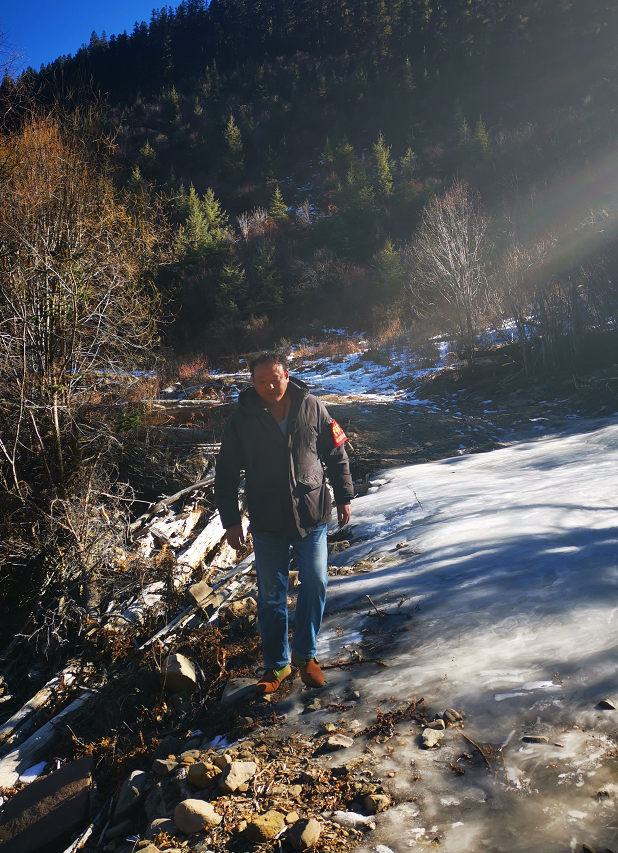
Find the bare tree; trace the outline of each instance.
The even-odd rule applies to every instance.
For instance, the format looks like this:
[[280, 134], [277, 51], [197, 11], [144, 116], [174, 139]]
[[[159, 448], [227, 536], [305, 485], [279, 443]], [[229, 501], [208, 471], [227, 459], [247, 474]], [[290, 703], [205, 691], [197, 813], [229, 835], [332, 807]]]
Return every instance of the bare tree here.
[[128, 198], [123, 198], [73, 118], [61, 123], [56, 115], [30, 118], [12, 138], [0, 140], [0, 364], [2, 439], [0, 445], [16, 494], [23, 492], [17, 461], [32, 463], [32, 454], [44, 464], [50, 484], [61, 484], [66, 474], [65, 456], [76, 409], [82, 404], [103, 399], [135, 382], [135, 370], [147, 352], [155, 331], [154, 297], [146, 279], [156, 241], [156, 231], [133, 214]]
[[475, 344], [477, 337], [477, 320], [484, 301], [490, 245], [488, 233], [489, 219], [483, 212], [479, 194], [463, 181], [457, 181], [441, 196], [435, 197], [424, 209], [420, 226], [414, 239], [405, 252], [408, 276], [407, 285], [417, 312], [437, 316], [446, 330], [454, 333], [463, 343], [469, 367], [473, 368]]

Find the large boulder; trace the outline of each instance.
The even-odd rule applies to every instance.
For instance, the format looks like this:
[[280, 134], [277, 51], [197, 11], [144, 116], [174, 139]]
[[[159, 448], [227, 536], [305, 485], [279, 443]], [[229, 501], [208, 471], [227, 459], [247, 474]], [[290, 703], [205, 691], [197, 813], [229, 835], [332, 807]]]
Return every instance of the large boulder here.
[[4, 853], [36, 853], [70, 841], [71, 835], [87, 825], [90, 817], [90, 799], [92, 783], [93, 762], [91, 757], [87, 756], [67, 764], [48, 776], [34, 782], [20, 791], [7, 803], [0, 817], [0, 850]]

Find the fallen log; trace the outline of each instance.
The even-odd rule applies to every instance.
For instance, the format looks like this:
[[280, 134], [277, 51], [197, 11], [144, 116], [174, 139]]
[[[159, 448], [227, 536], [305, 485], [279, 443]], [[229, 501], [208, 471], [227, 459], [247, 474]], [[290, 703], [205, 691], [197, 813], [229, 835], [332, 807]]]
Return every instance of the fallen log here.
[[140, 529], [143, 525], [168, 506], [174, 503], [181, 498], [198, 490], [204, 488], [213, 484], [215, 476], [213, 472], [206, 477], [194, 484], [181, 490], [173, 495], [163, 498], [155, 504], [150, 507], [148, 511], [141, 516], [129, 526], [129, 532], [133, 534]]
[[77, 674], [80, 670], [80, 664], [76, 661], [71, 661], [64, 670], [53, 678], [27, 702], [8, 720], [0, 728], [0, 744], [4, 743], [17, 733], [23, 734], [25, 728], [31, 729], [33, 725], [28, 725], [36, 711], [44, 707], [60, 688], [69, 686], [73, 684]]
[[90, 691], [85, 691], [68, 706], [51, 720], [32, 735], [22, 744], [0, 760], [0, 787], [7, 788], [13, 787], [19, 779], [20, 774], [43, 758], [45, 749], [52, 743], [56, 736], [67, 724], [67, 720], [83, 708], [97, 695]]

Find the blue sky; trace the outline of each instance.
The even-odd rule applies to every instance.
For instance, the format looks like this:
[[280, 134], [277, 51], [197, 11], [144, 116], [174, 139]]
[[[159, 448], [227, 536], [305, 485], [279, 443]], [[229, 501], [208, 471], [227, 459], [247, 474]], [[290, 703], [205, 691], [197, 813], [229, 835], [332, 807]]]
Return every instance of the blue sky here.
[[10, 46], [20, 54], [17, 71], [30, 65], [38, 71], [41, 64], [52, 61], [61, 55], [75, 54], [82, 44], [89, 42], [93, 29], [100, 36], [104, 30], [108, 36], [121, 33], [125, 30], [131, 34], [136, 21], [149, 21], [153, 8], [178, 4], [154, 3], [149, 0], [49, 0], [14, 0], [0, 5], [0, 30], [4, 31], [5, 37]]

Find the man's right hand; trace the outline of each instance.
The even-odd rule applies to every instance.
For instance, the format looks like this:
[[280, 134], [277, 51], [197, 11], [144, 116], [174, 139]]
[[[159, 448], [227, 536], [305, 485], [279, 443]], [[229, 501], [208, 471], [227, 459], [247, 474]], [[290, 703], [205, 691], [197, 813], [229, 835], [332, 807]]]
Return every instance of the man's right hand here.
[[245, 543], [245, 538], [242, 526], [242, 524], [236, 524], [226, 529], [226, 538], [228, 543], [234, 550], [238, 551]]

